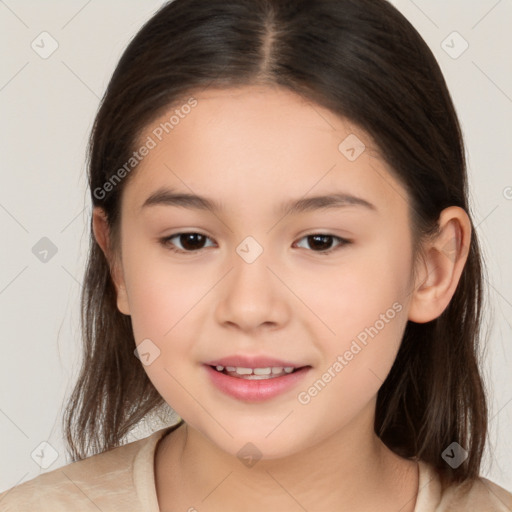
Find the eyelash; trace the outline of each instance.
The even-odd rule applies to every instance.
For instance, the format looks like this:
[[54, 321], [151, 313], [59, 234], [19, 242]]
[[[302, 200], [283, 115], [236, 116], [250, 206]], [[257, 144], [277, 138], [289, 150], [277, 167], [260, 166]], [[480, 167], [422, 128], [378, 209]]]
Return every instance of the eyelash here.
[[[184, 254], [189, 254], [198, 253], [205, 248], [189, 251], [183, 250], [176, 248], [174, 244], [172, 244], [171, 239], [184, 235], [197, 234], [211, 240], [210, 237], [198, 232], [181, 232], [159, 239], [161, 245], [175, 253]], [[311, 233], [305, 235], [299, 239], [299, 241], [312, 236], [318, 236], [329, 237], [340, 242], [340, 244], [324, 251], [311, 251], [323, 255], [328, 255], [344, 246], [351, 244], [353, 241], [327, 233]]]

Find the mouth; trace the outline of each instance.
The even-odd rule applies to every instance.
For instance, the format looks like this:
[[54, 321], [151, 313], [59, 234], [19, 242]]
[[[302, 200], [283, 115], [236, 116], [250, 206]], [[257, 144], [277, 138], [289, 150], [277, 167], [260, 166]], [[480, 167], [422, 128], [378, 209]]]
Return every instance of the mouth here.
[[282, 366], [275, 366], [276, 362], [268, 366], [255, 366], [246, 364], [246, 366], [234, 366], [210, 363], [203, 364], [210, 382], [218, 390], [230, 397], [243, 402], [260, 402], [271, 399], [291, 391], [301, 383], [312, 368], [312, 366], [294, 366], [290, 365]]

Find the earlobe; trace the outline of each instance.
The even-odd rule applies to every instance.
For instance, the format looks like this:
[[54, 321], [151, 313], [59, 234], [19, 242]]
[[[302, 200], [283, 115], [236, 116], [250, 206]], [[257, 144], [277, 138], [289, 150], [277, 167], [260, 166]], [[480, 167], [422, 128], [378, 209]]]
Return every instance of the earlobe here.
[[419, 323], [424, 323], [433, 320], [441, 315], [448, 305], [455, 292], [468, 257], [471, 235], [471, 222], [466, 212], [462, 208], [453, 206], [443, 210], [439, 218], [439, 233], [435, 240], [429, 242], [424, 248], [424, 254], [421, 271], [417, 272], [417, 278], [409, 310], [409, 320]]
[[119, 311], [124, 314], [128, 316], [130, 315], [130, 312], [128, 304], [128, 299], [126, 291], [126, 288], [123, 283], [122, 285], [116, 286], [117, 292], [117, 306]]
[[124, 279], [118, 263], [111, 250], [110, 238], [108, 222], [104, 210], [98, 206], [93, 209], [92, 225], [94, 236], [98, 244], [102, 250], [109, 265], [112, 279], [116, 288], [117, 300], [117, 306], [120, 312], [126, 315], [129, 315], [128, 301]]

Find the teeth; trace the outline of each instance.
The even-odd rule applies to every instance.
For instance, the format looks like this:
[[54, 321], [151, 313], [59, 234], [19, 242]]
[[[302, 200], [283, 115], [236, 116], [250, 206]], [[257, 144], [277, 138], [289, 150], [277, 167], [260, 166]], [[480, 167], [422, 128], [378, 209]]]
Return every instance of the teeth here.
[[256, 375], [268, 375], [271, 373], [272, 369], [269, 367], [267, 368], [256, 368], [252, 371]]
[[236, 369], [236, 373], [240, 375], [249, 375], [253, 373], [253, 371], [251, 368], [237, 367]]
[[251, 378], [258, 378], [256, 377], [264, 378], [271, 375], [275, 376], [283, 373], [283, 371], [287, 374], [292, 373], [295, 368], [293, 367], [275, 367], [255, 368], [237, 367], [229, 366], [225, 367], [220, 365], [216, 365], [216, 370], [220, 372], [224, 371], [224, 368], [228, 372], [235, 373], [242, 376], [251, 376]]

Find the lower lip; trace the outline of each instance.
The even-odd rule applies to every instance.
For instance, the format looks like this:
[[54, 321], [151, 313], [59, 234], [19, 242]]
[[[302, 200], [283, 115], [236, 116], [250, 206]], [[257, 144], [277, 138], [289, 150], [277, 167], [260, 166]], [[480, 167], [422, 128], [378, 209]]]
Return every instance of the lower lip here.
[[272, 398], [291, 389], [301, 380], [302, 380], [312, 367], [304, 367], [294, 372], [282, 376], [265, 379], [255, 380], [233, 377], [217, 371], [208, 365], [204, 365], [213, 384], [219, 389], [230, 396], [240, 400], [252, 402], [261, 402]]

